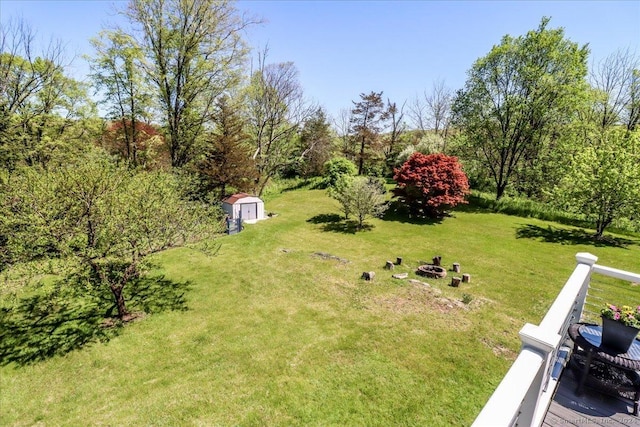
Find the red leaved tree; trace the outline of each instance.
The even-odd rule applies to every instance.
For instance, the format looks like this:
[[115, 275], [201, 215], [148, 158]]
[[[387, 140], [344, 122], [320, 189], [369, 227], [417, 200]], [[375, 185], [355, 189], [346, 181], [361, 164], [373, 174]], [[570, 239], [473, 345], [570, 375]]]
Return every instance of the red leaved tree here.
[[105, 149], [112, 154], [116, 154], [130, 163], [133, 167], [142, 166], [147, 169], [155, 169], [167, 166], [170, 162], [163, 138], [155, 127], [149, 124], [138, 121], [133, 122], [125, 117], [109, 124], [102, 137], [102, 144]]
[[456, 157], [439, 153], [427, 155], [415, 152], [399, 169], [395, 169], [394, 179], [397, 184], [394, 194], [408, 207], [412, 215], [419, 216], [441, 217], [445, 214], [446, 210], [466, 202], [465, 197], [469, 192], [468, 179]]

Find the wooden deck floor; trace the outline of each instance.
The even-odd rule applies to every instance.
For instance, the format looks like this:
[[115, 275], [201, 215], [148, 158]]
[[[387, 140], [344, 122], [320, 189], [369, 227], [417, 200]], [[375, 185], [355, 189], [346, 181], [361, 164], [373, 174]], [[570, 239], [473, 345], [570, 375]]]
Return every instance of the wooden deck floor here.
[[640, 426], [640, 418], [632, 415], [633, 403], [628, 400], [607, 395], [585, 386], [584, 391], [580, 396], [575, 396], [576, 380], [572, 369], [564, 369], [562, 376], [553, 400], [548, 410], [543, 426], [551, 427], [562, 426], [605, 426], [609, 427]]

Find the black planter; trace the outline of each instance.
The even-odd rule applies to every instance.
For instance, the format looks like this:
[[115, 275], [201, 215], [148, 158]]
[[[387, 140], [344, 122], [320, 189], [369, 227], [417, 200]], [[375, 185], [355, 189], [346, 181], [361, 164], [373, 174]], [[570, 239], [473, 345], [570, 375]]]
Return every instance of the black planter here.
[[620, 353], [626, 353], [632, 345], [635, 338], [640, 330], [631, 326], [627, 326], [620, 322], [604, 317], [602, 317], [602, 346], [617, 352]]

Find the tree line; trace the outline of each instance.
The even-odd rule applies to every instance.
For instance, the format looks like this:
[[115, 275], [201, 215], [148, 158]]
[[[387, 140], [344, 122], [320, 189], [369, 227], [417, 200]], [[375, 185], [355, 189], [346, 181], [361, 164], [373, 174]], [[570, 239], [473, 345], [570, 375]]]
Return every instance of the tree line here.
[[[345, 180], [334, 174], [338, 160], [353, 165], [355, 176], [397, 178], [397, 194], [415, 215], [443, 214], [437, 199], [454, 206], [473, 188], [494, 192], [497, 199], [507, 196], [527, 197], [573, 213], [593, 223], [599, 239], [614, 220], [624, 220], [639, 230], [640, 192], [640, 65], [635, 53], [621, 49], [588, 69], [589, 49], [567, 39], [562, 28], [551, 28], [545, 17], [537, 28], [517, 37], [506, 35], [489, 53], [472, 64], [464, 87], [454, 92], [441, 80], [412, 100], [397, 103], [384, 97], [382, 90], [362, 93], [334, 118], [306, 97], [293, 62], [269, 63], [267, 48], [255, 55], [242, 37], [244, 29], [260, 21], [241, 13], [232, 1], [204, 0], [131, 0], [121, 11], [129, 26], [103, 30], [91, 41], [95, 49], [88, 82], [80, 82], [68, 76], [63, 45], [54, 41], [40, 50], [35, 46], [35, 34], [25, 22], [16, 19], [0, 30], [0, 189], [2, 216], [0, 224], [0, 271], [20, 262], [35, 262], [53, 257], [75, 259], [74, 280], [111, 292], [120, 319], [127, 315], [122, 289], [142, 274], [148, 254], [197, 239], [216, 227], [217, 215], [211, 208], [223, 197], [239, 190], [262, 194], [272, 178], [326, 176], [346, 215], [357, 214], [360, 228], [367, 213], [381, 214], [380, 182], [370, 178]], [[419, 171], [432, 174], [448, 171], [436, 186]]]

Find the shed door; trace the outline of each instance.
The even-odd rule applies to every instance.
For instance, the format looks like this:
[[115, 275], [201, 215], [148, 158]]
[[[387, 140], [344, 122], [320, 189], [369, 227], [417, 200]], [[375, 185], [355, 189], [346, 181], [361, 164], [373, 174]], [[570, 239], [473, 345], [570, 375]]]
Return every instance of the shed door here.
[[241, 211], [241, 218], [244, 220], [252, 220], [257, 219], [257, 203], [245, 203], [247, 204], [242, 204], [240, 205]]

